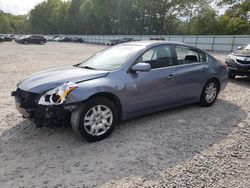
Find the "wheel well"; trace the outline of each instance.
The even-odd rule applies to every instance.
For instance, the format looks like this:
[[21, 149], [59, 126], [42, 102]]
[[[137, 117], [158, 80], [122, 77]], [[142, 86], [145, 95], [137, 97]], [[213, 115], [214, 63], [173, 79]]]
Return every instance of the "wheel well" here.
[[119, 117], [121, 117], [122, 109], [122, 105], [118, 97], [115, 95], [111, 93], [105, 92], [100, 92], [102, 93], [98, 93], [94, 95], [92, 95], [92, 96], [88, 98], [88, 100], [92, 99], [96, 97], [104, 97], [108, 99], [112, 102], [113, 102], [115, 106], [116, 106], [119, 111]]
[[220, 92], [220, 83], [219, 79], [218, 79], [214, 77], [210, 79], [209, 78], [208, 82], [212, 80], [216, 82], [217, 82], [219, 88], [218, 89]]

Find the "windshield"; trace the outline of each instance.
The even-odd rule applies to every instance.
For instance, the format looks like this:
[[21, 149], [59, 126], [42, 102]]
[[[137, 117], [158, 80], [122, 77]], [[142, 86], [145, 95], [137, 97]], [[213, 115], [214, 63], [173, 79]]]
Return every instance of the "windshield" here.
[[127, 63], [127, 61], [137, 53], [144, 47], [140, 46], [124, 45], [123, 45], [121, 46], [117, 46], [109, 48], [93, 56], [85, 61], [79, 65], [79, 67], [92, 69], [101, 70], [107, 70], [111, 71], [116, 70], [123, 66], [123, 65]]
[[245, 46], [244, 49], [245, 50], [250, 50], [250, 44], [249, 44]]

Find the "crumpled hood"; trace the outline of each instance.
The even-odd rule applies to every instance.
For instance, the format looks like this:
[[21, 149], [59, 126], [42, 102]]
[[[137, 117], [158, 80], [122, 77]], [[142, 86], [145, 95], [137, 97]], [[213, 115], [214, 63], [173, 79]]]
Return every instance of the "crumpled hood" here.
[[18, 84], [18, 88], [22, 89], [22, 90], [34, 93], [41, 94], [42, 94], [47, 91], [59, 86], [64, 83], [69, 81], [74, 82], [81, 82], [98, 78], [105, 77], [109, 73], [108, 71], [90, 70], [82, 68], [74, 67], [64, 67], [60, 68], [52, 69], [46, 71], [40, 72], [32, 75], [28, 77]]
[[239, 56], [250, 57], [250, 51], [248, 50], [238, 50], [234, 52], [233, 51], [232, 55]]

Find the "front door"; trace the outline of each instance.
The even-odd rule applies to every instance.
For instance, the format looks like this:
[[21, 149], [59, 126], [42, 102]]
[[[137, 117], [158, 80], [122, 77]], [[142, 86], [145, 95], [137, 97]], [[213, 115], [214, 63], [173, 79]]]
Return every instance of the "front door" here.
[[140, 63], [142, 62], [151, 64], [151, 71], [147, 72], [139, 72], [133, 73], [131, 72], [127, 74], [126, 89], [127, 113], [136, 113], [140, 111], [152, 111], [152, 110], [166, 105], [175, 101], [176, 92], [174, 79], [172, 79], [176, 71], [175, 65], [175, 61], [172, 54], [172, 49], [170, 45], [159, 45], [161, 46], [154, 47], [145, 52], [137, 61], [136, 63]]

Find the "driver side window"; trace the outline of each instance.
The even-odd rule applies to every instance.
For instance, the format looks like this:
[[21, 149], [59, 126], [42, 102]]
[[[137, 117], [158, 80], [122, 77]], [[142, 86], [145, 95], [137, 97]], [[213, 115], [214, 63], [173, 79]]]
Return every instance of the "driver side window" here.
[[148, 63], [150, 64], [152, 69], [161, 68], [165, 67], [174, 66], [174, 61], [172, 53], [171, 46], [169, 45], [163, 45], [155, 47], [154, 47], [146, 52], [140, 57], [138, 61], [141, 62]]

